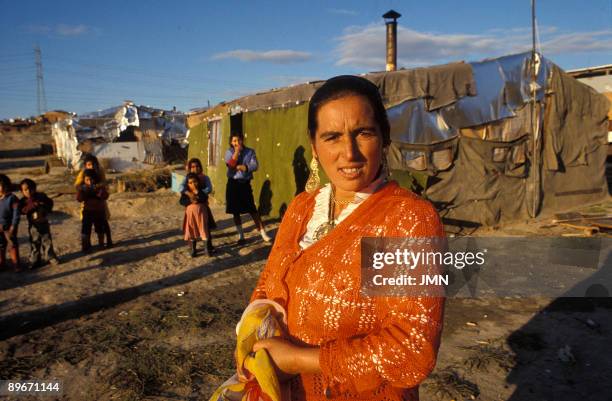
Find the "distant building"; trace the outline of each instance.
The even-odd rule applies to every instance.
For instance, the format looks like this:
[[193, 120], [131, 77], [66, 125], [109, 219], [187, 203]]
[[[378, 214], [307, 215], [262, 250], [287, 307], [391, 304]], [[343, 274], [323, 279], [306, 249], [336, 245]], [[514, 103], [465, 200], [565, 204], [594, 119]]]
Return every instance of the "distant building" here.
[[126, 101], [122, 105], [108, 109], [76, 116], [67, 114], [53, 123], [51, 129], [55, 144], [55, 152], [70, 168], [79, 169], [83, 153], [91, 153], [107, 163], [106, 167], [120, 172], [133, 168], [142, 168], [146, 165], [155, 165], [173, 161], [184, 161], [186, 156], [185, 141], [187, 134], [185, 113], [170, 111], [143, 106], [136, 106], [132, 101]]
[[584, 68], [567, 71], [568, 74], [583, 83], [590, 86], [607, 97], [610, 102], [610, 108], [608, 114], [608, 141], [610, 145], [608, 154], [612, 156], [612, 64]]
[[567, 74], [587, 85], [591, 86], [600, 93], [612, 93], [612, 64], [602, 66], [590, 67], [572, 70], [567, 71]]

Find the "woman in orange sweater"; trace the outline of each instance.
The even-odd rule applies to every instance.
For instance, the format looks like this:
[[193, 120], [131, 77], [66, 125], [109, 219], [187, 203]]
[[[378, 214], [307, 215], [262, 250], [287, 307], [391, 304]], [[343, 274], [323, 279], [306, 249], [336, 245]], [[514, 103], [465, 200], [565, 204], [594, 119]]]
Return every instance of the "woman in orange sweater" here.
[[318, 189], [309, 182], [311, 191], [300, 194], [291, 203], [283, 218], [271, 253], [250, 302], [274, 302], [286, 311], [286, 337], [258, 341], [253, 351], [265, 348], [279, 370], [278, 374], [287, 381], [292, 400], [418, 400], [418, 385], [434, 368], [441, 333], [444, 302], [442, 297], [365, 297], [360, 292], [360, 242], [362, 237], [444, 237], [444, 230], [437, 213], [431, 204], [387, 179], [385, 152], [390, 143], [390, 130], [386, 112], [376, 86], [362, 77], [340, 76], [328, 80], [313, 96], [309, 105], [308, 126], [314, 158], [311, 177], [316, 176], [319, 163], [332, 182]]

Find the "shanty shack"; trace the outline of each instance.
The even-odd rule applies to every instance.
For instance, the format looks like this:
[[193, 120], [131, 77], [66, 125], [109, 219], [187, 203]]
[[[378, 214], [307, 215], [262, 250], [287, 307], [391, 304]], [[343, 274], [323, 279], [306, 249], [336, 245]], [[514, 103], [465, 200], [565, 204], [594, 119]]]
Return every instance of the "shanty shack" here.
[[171, 157], [171, 149], [180, 147], [186, 137], [187, 132], [185, 115], [179, 112], [156, 109], [144, 106], [136, 106], [131, 102], [127, 102], [122, 105], [104, 110], [58, 120], [52, 126], [52, 132], [55, 142], [56, 153], [70, 168], [78, 168], [83, 153], [90, 153], [105, 161], [110, 169], [120, 171], [163, 163]]
[[[605, 171], [609, 103], [604, 96], [572, 78], [548, 59], [538, 56], [533, 63], [531, 53], [522, 53], [499, 58], [467, 63], [461, 62], [432, 67], [367, 74], [363, 76], [378, 86], [389, 115], [392, 141], [389, 154], [392, 177], [406, 187], [419, 187], [423, 195], [435, 204], [446, 223], [462, 225], [490, 225], [562, 210], [597, 200], [608, 195]], [[189, 136], [189, 156], [201, 158], [215, 186], [215, 199], [224, 202], [226, 169], [223, 158], [231, 131], [244, 133], [246, 145], [256, 150], [260, 167], [252, 184], [261, 214], [278, 216], [295, 195], [304, 189], [311, 153], [307, 132], [307, 109], [309, 99], [322, 82], [312, 82], [243, 97], [188, 116]]]
[[612, 157], [612, 64], [599, 66], [583, 68], [567, 71], [568, 74], [579, 81], [593, 88], [598, 92], [607, 97], [610, 102], [610, 108], [608, 112], [608, 144], [608, 155]]

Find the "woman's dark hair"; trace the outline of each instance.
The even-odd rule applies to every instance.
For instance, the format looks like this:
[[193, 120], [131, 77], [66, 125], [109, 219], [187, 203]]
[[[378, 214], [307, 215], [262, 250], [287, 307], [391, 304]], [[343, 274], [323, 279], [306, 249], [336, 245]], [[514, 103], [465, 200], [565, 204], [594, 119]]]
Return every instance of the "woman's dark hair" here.
[[188, 184], [189, 180], [192, 179], [199, 183], [199, 178], [198, 174], [194, 173], [188, 173], [186, 176], [186, 184]]
[[7, 175], [1, 174], [0, 175], [0, 185], [1, 185], [4, 192], [10, 192], [12, 189], [12, 184], [10, 179]]
[[86, 169], [84, 172], [84, 178], [87, 177], [89, 177], [93, 182], [95, 184], [99, 183], [99, 177], [97, 173], [94, 169]]
[[24, 179], [20, 182], [20, 187], [23, 187], [21, 186], [26, 185], [30, 190], [35, 192], [37, 187], [35, 182], [32, 180], [28, 178]]
[[320, 108], [328, 102], [352, 95], [362, 96], [366, 98], [370, 104], [374, 112], [374, 116], [381, 132], [384, 147], [390, 145], [390, 128], [386, 111], [379, 92], [377, 86], [370, 81], [362, 77], [347, 75], [340, 75], [332, 78], [328, 80], [320, 87], [316, 91], [313, 95], [310, 101], [308, 111], [308, 129], [311, 140], [313, 142], [317, 128], [317, 114]]
[[191, 160], [190, 158], [187, 164], [188, 170], [189, 171], [190, 169], [192, 164], [197, 164], [203, 172], [203, 166], [199, 158], [191, 158]]
[[232, 132], [229, 138], [229, 144], [230, 148], [232, 145], [231, 143], [233, 138], [236, 137], [244, 141], [244, 134], [241, 132]]

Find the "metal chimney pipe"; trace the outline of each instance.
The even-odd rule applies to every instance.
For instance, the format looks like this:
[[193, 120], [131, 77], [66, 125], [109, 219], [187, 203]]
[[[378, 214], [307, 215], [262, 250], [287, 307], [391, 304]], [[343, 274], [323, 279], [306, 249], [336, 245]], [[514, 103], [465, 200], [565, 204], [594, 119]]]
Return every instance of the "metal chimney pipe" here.
[[382, 16], [385, 20], [386, 26], [386, 71], [395, 71], [397, 68], [397, 19], [402, 15], [393, 10], [389, 11]]

